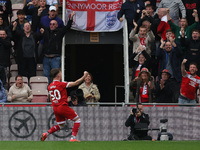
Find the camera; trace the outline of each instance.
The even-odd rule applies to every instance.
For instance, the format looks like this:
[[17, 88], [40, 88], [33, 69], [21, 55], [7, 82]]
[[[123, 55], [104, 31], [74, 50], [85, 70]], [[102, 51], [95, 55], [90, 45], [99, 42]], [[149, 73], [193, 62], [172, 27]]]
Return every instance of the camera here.
[[133, 114], [135, 114], [139, 112], [139, 109], [137, 108], [133, 108], [132, 110]]
[[167, 133], [167, 125], [168, 119], [161, 119], [160, 122], [161, 123], [160, 130], [161, 134], [160, 139], [161, 141], [165, 141], [169, 140], [169, 137]]
[[75, 101], [77, 98], [80, 102], [81, 101], [84, 99], [83, 96], [83, 91], [80, 89], [76, 89], [78, 90], [75, 90], [70, 93], [71, 99], [73, 101]]

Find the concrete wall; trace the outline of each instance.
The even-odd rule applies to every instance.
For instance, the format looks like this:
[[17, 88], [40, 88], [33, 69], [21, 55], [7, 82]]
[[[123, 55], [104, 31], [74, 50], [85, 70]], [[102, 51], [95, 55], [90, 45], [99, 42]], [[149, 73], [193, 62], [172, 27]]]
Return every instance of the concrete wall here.
[[[36, 141], [40, 140], [41, 134], [46, 131], [56, 123], [53, 113], [52, 107], [48, 106], [46, 107], [0, 107], [0, 140], [5, 141], [13, 140], [14, 141], [19, 141], [28, 140]], [[130, 130], [123, 125], [129, 115], [131, 107], [76, 107], [73, 109], [77, 112], [81, 119], [81, 124], [79, 132], [77, 138], [83, 141], [117, 141], [126, 138]], [[199, 118], [200, 111], [200, 107], [145, 107], [145, 112], [150, 115], [150, 128], [159, 128], [160, 124], [160, 119], [167, 118], [168, 122], [167, 128], [169, 132], [173, 134], [175, 140], [200, 140], [200, 116]], [[69, 140], [73, 123], [71, 121], [67, 121], [67, 125], [65, 129], [54, 134], [49, 136], [47, 140]], [[157, 138], [158, 131], [149, 131], [149, 133], [153, 138]]]

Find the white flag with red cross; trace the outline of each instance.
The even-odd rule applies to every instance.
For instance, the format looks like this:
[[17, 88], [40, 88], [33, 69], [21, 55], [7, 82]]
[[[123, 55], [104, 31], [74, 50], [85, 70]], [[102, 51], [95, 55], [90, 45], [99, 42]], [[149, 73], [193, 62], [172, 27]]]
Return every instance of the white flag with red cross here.
[[[77, 30], [92, 32], [105, 32], [116, 31], [120, 30], [123, 26], [123, 23], [118, 20], [117, 18], [117, 14], [120, 9], [123, 2], [123, 0], [66, 0], [66, 18], [67, 20], [72, 11], [75, 11], [76, 13], [73, 19], [73, 21], [72, 28], [73, 28]], [[61, 0], [61, 4], [62, 4], [62, 0]]]

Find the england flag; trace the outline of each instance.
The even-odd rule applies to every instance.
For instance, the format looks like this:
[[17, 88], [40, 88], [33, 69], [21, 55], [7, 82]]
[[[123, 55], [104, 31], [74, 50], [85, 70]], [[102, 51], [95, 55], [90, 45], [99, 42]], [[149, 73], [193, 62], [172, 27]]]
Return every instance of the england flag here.
[[[66, 0], [66, 18], [68, 21], [69, 16], [73, 10], [77, 13], [76, 14], [73, 19], [73, 23], [72, 28], [76, 29], [76, 30], [92, 32], [107, 32], [116, 31], [120, 30], [123, 26], [123, 22], [119, 22], [117, 18], [117, 14], [120, 9], [123, 2], [123, 0]], [[62, 4], [62, 0], [61, 0], [61, 4]]]

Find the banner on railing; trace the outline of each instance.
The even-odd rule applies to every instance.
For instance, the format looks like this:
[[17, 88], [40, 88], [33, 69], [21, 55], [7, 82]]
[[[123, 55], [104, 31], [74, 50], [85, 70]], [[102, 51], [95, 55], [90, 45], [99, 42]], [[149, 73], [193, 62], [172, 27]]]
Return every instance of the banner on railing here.
[[[38, 141], [40, 138], [42, 133], [47, 131], [53, 126], [57, 124], [53, 111], [53, 108], [49, 106], [43, 107], [9, 107], [0, 107], [0, 141]], [[81, 120], [81, 125], [78, 133], [77, 138], [82, 141], [119, 141], [127, 137], [130, 133], [130, 129], [125, 126], [126, 119], [128, 118], [132, 109], [131, 107], [73, 107], [79, 116]], [[182, 106], [180, 107], [144, 107], [144, 112], [148, 114], [150, 118], [150, 122], [149, 129], [157, 129], [161, 127], [160, 120], [163, 119], [168, 119], [167, 126], [167, 132], [172, 134], [174, 140], [200, 140], [200, 116], [199, 118], [200, 107], [186, 107]], [[46, 141], [69, 140], [72, 133], [73, 122], [67, 119], [64, 128], [48, 137]], [[149, 130], [148, 134], [156, 140], [159, 132], [160, 131], [154, 130]]]
[[[117, 18], [117, 14], [120, 9], [123, 2], [123, 0], [66, 0], [66, 19], [68, 19], [72, 11], [73, 11], [77, 12], [73, 19], [73, 23], [72, 27], [77, 30], [92, 32], [105, 32], [116, 31], [120, 30], [123, 26], [123, 23], [118, 20]], [[62, 0], [60, 0], [62, 5]]]

